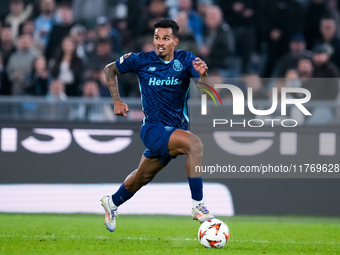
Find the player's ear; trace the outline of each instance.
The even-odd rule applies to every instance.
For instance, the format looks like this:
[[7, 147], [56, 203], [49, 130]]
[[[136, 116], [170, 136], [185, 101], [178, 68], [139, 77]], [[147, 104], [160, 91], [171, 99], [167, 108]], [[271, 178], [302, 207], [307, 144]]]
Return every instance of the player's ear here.
[[174, 43], [175, 41], [175, 45], [176, 47], [179, 42], [179, 38], [177, 37], [175, 37]]

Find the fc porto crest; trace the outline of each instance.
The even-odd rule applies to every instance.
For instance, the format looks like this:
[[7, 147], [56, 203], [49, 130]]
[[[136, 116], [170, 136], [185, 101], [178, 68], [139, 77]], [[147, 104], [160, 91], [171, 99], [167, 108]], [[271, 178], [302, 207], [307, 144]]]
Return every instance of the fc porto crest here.
[[182, 70], [183, 68], [183, 67], [180, 61], [176, 59], [174, 60], [173, 69], [178, 72]]

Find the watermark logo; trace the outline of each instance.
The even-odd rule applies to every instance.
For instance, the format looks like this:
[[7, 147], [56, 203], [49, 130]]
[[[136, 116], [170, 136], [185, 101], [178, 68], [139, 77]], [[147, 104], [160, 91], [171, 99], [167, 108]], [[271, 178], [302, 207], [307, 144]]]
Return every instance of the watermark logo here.
[[[245, 116], [245, 108], [247, 107], [250, 113], [256, 116], [269, 116], [275, 113], [279, 109], [281, 110], [280, 115], [283, 116], [287, 116], [287, 105], [293, 105], [298, 108], [303, 115], [308, 116], [312, 115], [303, 104], [307, 103], [311, 98], [311, 92], [304, 88], [288, 87], [282, 87], [279, 93], [278, 88], [274, 87], [272, 89], [271, 105], [269, 109], [256, 109], [254, 105], [253, 94], [253, 88], [249, 87], [247, 89], [247, 98], [241, 89], [235, 85], [229, 84], [215, 84], [214, 87], [210, 85], [201, 82], [197, 82], [199, 89], [205, 92], [201, 96], [201, 115], [207, 115], [207, 95], [209, 95], [217, 107], [217, 104], [213, 94], [215, 94], [220, 102], [221, 106], [223, 106], [222, 101], [216, 90], [223, 89], [228, 89], [232, 97], [232, 116]], [[281, 124], [285, 127], [294, 127], [298, 124], [296, 120], [292, 119], [283, 120], [281, 119], [258, 119], [245, 120], [241, 122], [236, 122], [232, 120], [222, 119], [213, 119], [213, 128], [217, 125], [224, 125], [228, 123], [241, 124], [244, 126], [255, 127], [261, 127], [265, 125], [265, 121], [269, 121], [269, 122], [273, 128], [275, 121], [280, 121], [285, 123]], [[299, 97], [294, 97], [291, 95], [299, 95]], [[216, 111], [213, 112], [216, 116]], [[287, 124], [288, 122], [293, 124]]]
[[201, 85], [199, 86], [204, 86], [207, 88], [203, 88], [198, 86], [199, 89], [205, 92], [206, 93], [202, 93], [201, 102], [202, 108], [201, 113], [202, 115], [206, 115], [207, 109], [207, 94], [209, 95], [214, 102], [215, 106], [217, 106], [216, 100], [215, 99], [213, 95], [210, 91], [212, 91], [217, 97], [219, 101], [221, 106], [223, 106], [222, 101], [219, 95], [215, 89], [211, 86], [207, 84], [200, 82], [198, 82], [196, 83]]
[[[281, 88], [281, 115], [286, 115], [287, 113], [286, 108], [288, 104], [292, 104], [296, 106], [305, 115], [311, 115], [311, 113], [307, 110], [303, 104], [308, 102], [311, 98], [311, 93], [307, 89], [303, 88]], [[244, 115], [245, 111], [245, 97], [241, 89], [234, 85], [230, 84], [216, 84], [214, 88], [221, 89], [226, 88], [231, 92], [233, 100], [233, 115]], [[277, 108], [278, 104], [278, 90], [274, 87], [272, 90], [272, 105], [270, 109], [265, 110], [261, 110], [255, 109], [253, 102], [253, 92], [251, 87], [247, 89], [248, 94], [247, 101], [248, 108], [250, 112], [256, 115], [269, 115], [275, 112]], [[207, 115], [207, 100], [206, 94], [202, 94], [201, 99], [201, 115]], [[303, 94], [305, 96], [302, 98], [290, 98], [286, 95], [293, 93]], [[216, 94], [220, 101], [222, 106], [222, 103], [220, 98], [215, 89], [211, 86], [204, 84], [206, 86]], [[199, 88], [208, 93], [213, 99], [213, 96], [205, 89]], [[216, 102], [214, 99], [215, 104], [216, 106]]]

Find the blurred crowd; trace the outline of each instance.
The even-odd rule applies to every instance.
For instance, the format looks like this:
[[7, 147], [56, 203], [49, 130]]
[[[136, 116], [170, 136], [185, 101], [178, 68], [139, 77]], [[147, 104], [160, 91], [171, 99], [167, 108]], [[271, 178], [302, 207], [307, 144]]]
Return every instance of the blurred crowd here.
[[[336, 79], [328, 79], [329, 82], [312, 82], [315, 78], [338, 78], [340, 73], [340, 18], [338, 0], [139, 0], [1, 0], [0, 8], [0, 95], [33, 95], [64, 100], [68, 97], [79, 96], [90, 98], [111, 97], [105, 83], [104, 66], [129, 52], [149, 51], [153, 50], [152, 38], [154, 21], [166, 16], [177, 21], [180, 27], [179, 36], [180, 42], [176, 49], [189, 50], [207, 62], [210, 76], [214, 79], [231, 78], [249, 78], [239, 85], [242, 89], [251, 86], [254, 90], [253, 97], [262, 99], [270, 97], [270, 86], [288, 86], [308, 88], [312, 93], [312, 99], [335, 100], [340, 92]], [[122, 97], [132, 97], [140, 95], [136, 76], [127, 74], [119, 77], [120, 91]], [[270, 78], [268, 83], [263, 83], [263, 77]]]

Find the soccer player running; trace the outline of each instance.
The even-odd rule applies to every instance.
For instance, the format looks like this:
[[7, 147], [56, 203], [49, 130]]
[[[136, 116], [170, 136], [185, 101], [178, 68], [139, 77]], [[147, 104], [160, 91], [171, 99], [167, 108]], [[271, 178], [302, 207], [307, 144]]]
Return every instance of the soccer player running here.
[[201, 174], [194, 171], [195, 166], [200, 166], [203, 152], [203, 146], [200, 138], [186, 130], [188, 126], [187, 101], [189, 90], [190, 77], [203, 79], [207, 78], [207, 72], [208, 68], [205, 62], [188, 51], [180, 50], [174, 50], [179, 41], [177, 35], [179, 28], [178, 24], [173, 20], [164, 18], [154, 24], [154, 29], [153, 43], [156, 51], [126, 54], [119, 59], [107, 65], [105, 69], [107, 84], [114, 102], [114, 114], [126, 117], [129, 110], [128, 106], [122, 102], [119, 93], [117, 79], [117, 75], [130, 72], [135, 73], [138, 77], [141, 94], [142, 105], [145, 116], [140, 134], [142, 140], [146, 148], [140, 161], [138, 168], [128, 175], [123, 183], [115, 194], [104, 196], [101, 201], [106, 213], [105, 222], [107, 229], [112, 232], [115, 230], [116, 224], [117, 208], [132, 197], [139, 189], [150, 182], [160, 170], [166, 166], [171, 159], [179, 155], [187, 155], [186, 168], [192, 200], [192, 217], [202, 223], [209, 218], [214, 218], [203, 203], [203, 184]]

